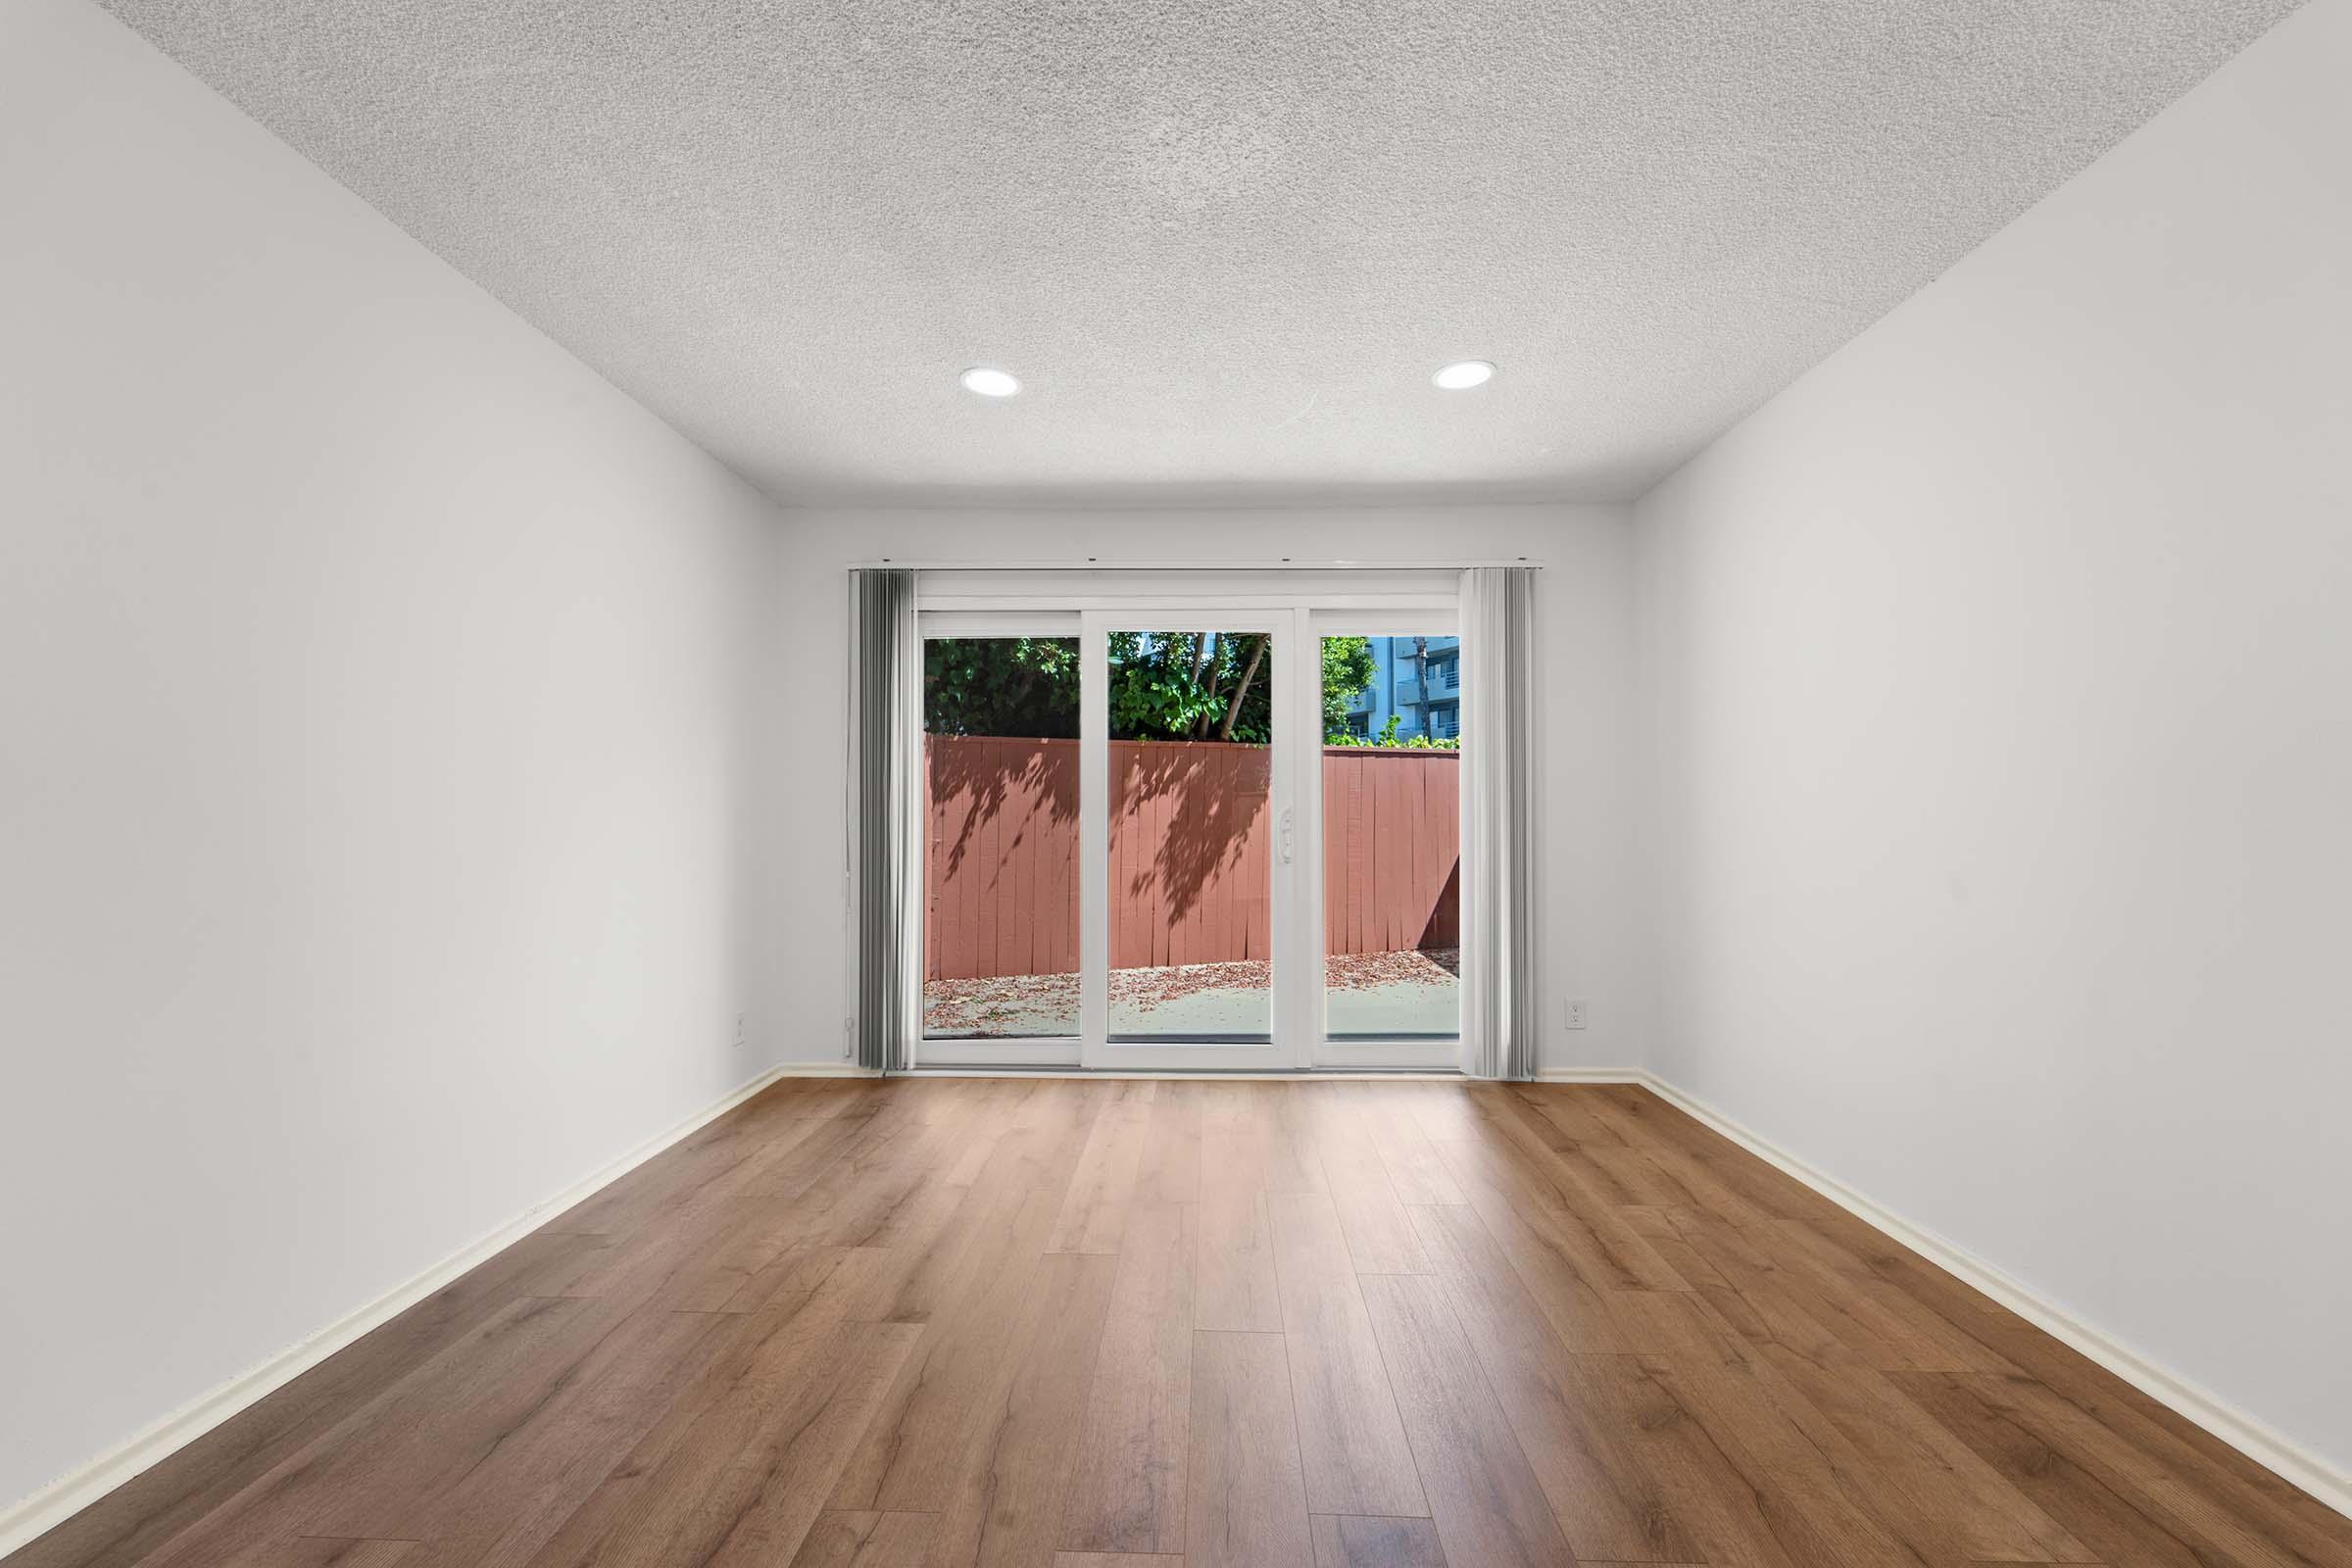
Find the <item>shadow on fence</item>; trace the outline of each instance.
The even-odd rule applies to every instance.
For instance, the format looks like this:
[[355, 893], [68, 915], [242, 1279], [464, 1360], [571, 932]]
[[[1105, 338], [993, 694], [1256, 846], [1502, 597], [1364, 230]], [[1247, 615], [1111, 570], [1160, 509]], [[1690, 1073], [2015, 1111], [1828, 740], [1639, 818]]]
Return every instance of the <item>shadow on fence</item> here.
[[[931, 736], [926, 738], [926, 978], [943, 979], [1074, 972], [1078, 966], [1078, 748], [1077, 741]], [[1265, 958], [1271, 948], [1270, 750], [1237, 743], [1110, 742], [1110, 963], [1127, 968]], [[1458, 943], [1459, 767], [1456, 753], [1332, 747], [1322, 755], [1325, 951], [1336, 955], [1451, 948]]]

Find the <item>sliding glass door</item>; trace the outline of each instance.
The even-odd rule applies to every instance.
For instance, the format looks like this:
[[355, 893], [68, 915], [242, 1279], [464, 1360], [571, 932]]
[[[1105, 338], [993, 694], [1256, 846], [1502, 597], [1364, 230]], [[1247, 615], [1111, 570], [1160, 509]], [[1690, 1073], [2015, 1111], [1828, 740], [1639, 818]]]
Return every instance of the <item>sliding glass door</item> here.
[[1282, 1004], [1298, 990], [1285, 930], [1296, 921], [1296, 816], [1291, 797], [1297, 768], [1292, 667], [1296, 615], [1212, 609], [1087, 612], [1083, 616], [1082, 848], [1102, 956], [1086, 970], [1085, 1063], [1098, 1068], [1267, 1068], [1304, 1065], [1299, 1019]]
[[1273, 602], [1263, 593], [1195, 601], [1081, 599], [1015, 612], [926, 612], [923, 799], [926, 904], [921, 1064], [1081, 1065], [1109, 1070], [1453, 1066], [1458, 1053], [1458, 675], [1449, 606]]

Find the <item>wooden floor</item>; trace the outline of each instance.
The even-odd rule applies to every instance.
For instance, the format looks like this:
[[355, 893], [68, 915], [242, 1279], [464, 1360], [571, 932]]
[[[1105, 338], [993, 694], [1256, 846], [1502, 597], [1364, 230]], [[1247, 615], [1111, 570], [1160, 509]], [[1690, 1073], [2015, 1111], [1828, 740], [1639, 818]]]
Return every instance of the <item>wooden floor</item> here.
[[787, 1081], [610, 1188], [19, 1553], [10, 1568], [582, 1568], [1015, 1564], [1077, 1568], [1200, 1565], [1869, 1564], [2352, 1565], [2351, 1524], [1640, 1089], [1436, 1084], [913, 1079]]

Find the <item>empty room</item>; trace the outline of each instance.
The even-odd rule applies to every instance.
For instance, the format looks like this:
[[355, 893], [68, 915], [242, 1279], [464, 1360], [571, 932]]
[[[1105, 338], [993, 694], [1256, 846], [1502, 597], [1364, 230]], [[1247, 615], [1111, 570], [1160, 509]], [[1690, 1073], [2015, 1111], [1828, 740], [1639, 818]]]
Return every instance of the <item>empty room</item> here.
[[0, 0], [0, 1568], [2352, 1568], [2352, 0]]

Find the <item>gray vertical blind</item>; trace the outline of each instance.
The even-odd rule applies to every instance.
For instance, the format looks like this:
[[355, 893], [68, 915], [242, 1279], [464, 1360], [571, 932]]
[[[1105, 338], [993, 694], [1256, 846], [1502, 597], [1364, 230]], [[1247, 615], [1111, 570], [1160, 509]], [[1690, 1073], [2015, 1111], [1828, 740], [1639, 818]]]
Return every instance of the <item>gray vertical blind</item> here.
[[1534, 711], [1532, 696], [1533, 568], [1472, 566], [1461, 573], [1463, 812], [1462, 984], [1463, 1072], [1484, 1079], [1528, 1079], [1536, 1075], [1540, 1021], [1535, 993], [1534, 893], [1536, 870], [1532, 805]]
[[906, 570], [862, 569], [852, 572], [851, 809], [853, 820], [851, 870], [856, 970], [856, 1061], [871, 1071], [894, 1072], [909, 1068], [920, 1022], [920, 929], [919, 847], [915, 840], [913, 770], [918, 764], [921, 648], [917, 626], [914, 573]]

